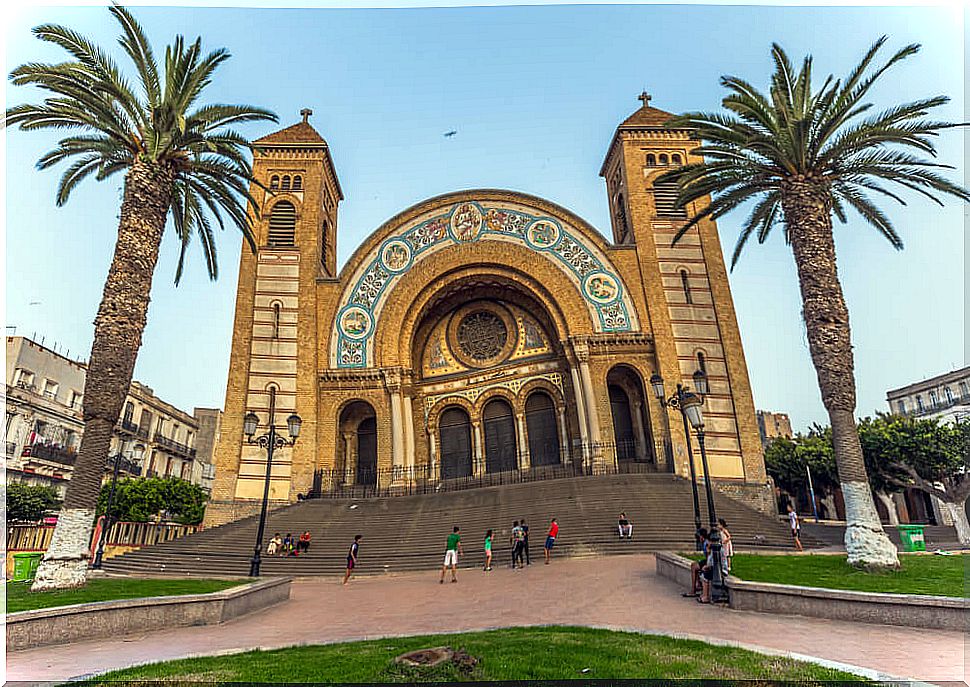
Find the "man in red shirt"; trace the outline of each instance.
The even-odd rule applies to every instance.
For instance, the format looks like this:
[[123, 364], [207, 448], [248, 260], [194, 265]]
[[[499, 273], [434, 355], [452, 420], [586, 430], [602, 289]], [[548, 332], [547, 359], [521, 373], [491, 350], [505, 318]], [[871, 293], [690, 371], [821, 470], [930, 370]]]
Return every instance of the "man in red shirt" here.
[[544, 546], [545, 564], [549, 564], [552, 550], [555, 544], [556, 539], [558, 535], [559, 527], [556, 518], [552, 518], [550, 526]]

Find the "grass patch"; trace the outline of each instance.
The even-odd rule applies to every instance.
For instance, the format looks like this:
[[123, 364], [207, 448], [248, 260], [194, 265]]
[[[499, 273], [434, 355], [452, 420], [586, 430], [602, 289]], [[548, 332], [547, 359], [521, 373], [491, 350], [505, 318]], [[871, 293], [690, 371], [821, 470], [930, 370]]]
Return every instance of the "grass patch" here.
[[[175, 660], [111, 672], [88, 684], [106, 684], [116, 680], [204, 680], [208, 682], [329, 682], [356, 683], [507, 680], [618, 679], [663, 678], [734, 680], [855, 680], [860, 678], [843, 672], [787, 658], [768, 656], [737, 648], [712, 646], [704, 642], [577, 627], [508, 628], [486, 632], [387, 639], [328, 645], [301, 646], [269, 651], [253, 651], [232, 655]], [[393, 657], [408, 651], [445, 645], [464, 650], [480, 660], [470, 672], [449, 664], [430, 669], [403, 668], [394, 664]]]
[[743, 580], [857, 591], [929, 595], [955, 597], [967, 597], [965, 579], [970, 561], [969, 555], [939, 556], [934, 555], [900, 554], [900, 570], [869, 573], [847, 565], [845, 555], [776, 555], [736, 554], [732, 559], [731, 574]]
[[73, 589], [36, 592], [30, 592], [31, 582], [8, 582], [4, 585], [6, 594], [6, 613], [101, 601], [161, 596], [208, 593], [222, 590], [248, 582], [248, 580], [174, 579], [102, 578], [89, 580], [86, 586]]

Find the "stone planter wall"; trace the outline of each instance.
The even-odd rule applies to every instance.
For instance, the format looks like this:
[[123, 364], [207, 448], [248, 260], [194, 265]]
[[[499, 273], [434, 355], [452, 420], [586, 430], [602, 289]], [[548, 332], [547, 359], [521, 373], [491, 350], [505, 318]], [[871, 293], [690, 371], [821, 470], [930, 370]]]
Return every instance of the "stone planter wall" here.
[[290, 592], [290, 578], [271, 578], [212, 593], [116, 600], [58, 607], [13, 613], [6, 616], [6, 646], [8, 651], [72, 642], [96, 636], [115, 636], [181, 626], [217, 624], [287, 600]]
[[[970, 600], [964, 598], [921, 595], [873, 593], [746, 581], [728, 576], [729, 606], [734, 609], [781, 614], [790, 614], [866, 623], [961, 631], [967, 631], [970, 606]], [[675, 582], [686, 591], [690, 585], [690, 561], [675, 554], [663, 552], [656, 554], [657, 574]]]

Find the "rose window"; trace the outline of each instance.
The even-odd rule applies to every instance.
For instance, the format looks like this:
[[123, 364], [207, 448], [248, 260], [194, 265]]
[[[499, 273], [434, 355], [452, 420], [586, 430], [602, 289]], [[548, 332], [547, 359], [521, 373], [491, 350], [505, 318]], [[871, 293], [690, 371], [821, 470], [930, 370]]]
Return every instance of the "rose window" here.
[[482, 362], [496, 357], [501, 353], [508, 339], [508, 331], [503, 321], [496, 313], [482, 310], [471, 313], [464, 317], [459, 324], [456, 332], [458, 345], [464, 354], [475, 361]]

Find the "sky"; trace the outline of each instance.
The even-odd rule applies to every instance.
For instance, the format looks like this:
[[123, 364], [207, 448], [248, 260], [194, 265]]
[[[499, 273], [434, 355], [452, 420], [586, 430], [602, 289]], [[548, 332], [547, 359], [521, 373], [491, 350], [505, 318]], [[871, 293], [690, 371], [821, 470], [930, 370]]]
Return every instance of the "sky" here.
[[[232, 53], [206, 93], [211, 101], [259, 105], [279, 113], [281, 125], [259, 124], [242, 129], [253, 139], [298, 121], [301, 108], [313, 109], [312, 124], [328, 141], [346, 199], [339, 208], [338, 267], [383, 221], [423, 199], [463, 188], [506, 188], [544, 197], [571, 210], [608, 235], [609, 219], [605, 186], [598, 172], [615, 127], [641, 104], [635, 98], [644, 88], [653, 95], [652, 105], [673, 112], [717, 109], [725, 92], [718, 81], [721, 74], [739, 75], [765, 89], [771, 72], [770, 43], [779, 42], [796, 62], [810, 52], [816, 76], [846, 74], [878, 36], [889, 35], [887, 53], [911, 42], [922, 43], [922, 51], [899, 66], [871, 94], [877, 108], [941, 93], [953, 100], [935, 114], [950, 121], [967, 121], [965, 18], [960, 7], [855, 7], [663, 5], [550, 5], [389, 9], [133, 7], [157, 53], [178, 33]], [[943, 209], [911, 193], [906, 207], [886, 206], [907, 247], [899, 253], [858, 217], [836, 227], [838, 260], [853, 332], [860, 417], [886, 408], [885, 391], [966, 365], [964, 295], [966, 207], [951, 199]], [[55, 133], [4, 131], [6, 333], [33, 336], [73, 358], [87, 357], [93, 334], [93, 322], [112, 253], [123, 177], [82, 184], [63, 208], [53, 202], [61, 170], [37, 171], [35, 163], [59, 138]], [[166, 400], [186, 409], [224, 405], [241, 238], [229, 229], [218, 237], [220, 277], [209, 282], [198, 245], [180, 286], [173, 286], [178, 247], [167, 230], [152, 292], [149, 320], [134, 376]], [[789, 413], [796, 431], [826, 420], [807, 346], [793, 260], [780, 231], [762, 245], [752, 243], [729, 276], [757, 408]], [[104, 7], [29, 6], [5, 12], [5, 72], [24, 62], [62, 60], [65, 53], [32, 37], [30, 27], [49, 22], [68, 25], [109, 49], [122, 61], [117, 27]], [[956, 167], [949, 177], [964, 184], [966, 167], [963, 129], [953, 129], [939, 137], [940, 160]], [[746, 212], [719, 220], [721, 242], [729, 255]], [[6, 105], [39, 100], [38, 93], [6, 83]]]

